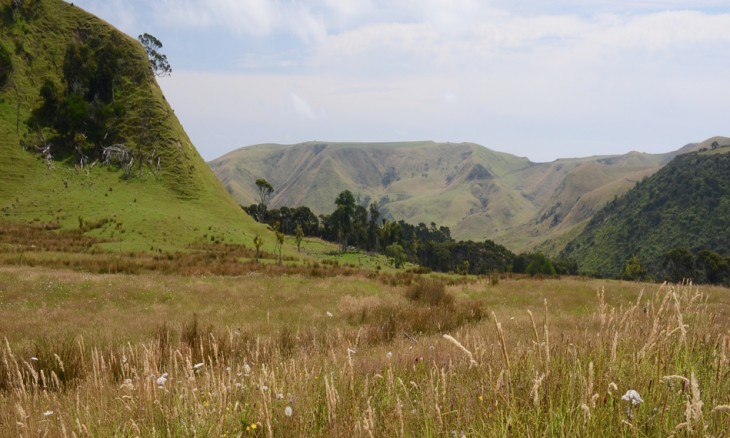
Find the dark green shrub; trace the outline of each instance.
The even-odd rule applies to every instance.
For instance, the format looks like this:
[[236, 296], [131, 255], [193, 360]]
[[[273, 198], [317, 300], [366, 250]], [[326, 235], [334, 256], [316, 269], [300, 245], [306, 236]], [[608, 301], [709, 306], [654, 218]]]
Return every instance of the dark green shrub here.
[[8, 80], [11, 73], [13, 69], [12, 59], [10, 54], [4, 46], [0, 44], [0, 87], [4, 86]]
[[535, 276], [539, 275], [544, 276], [555, 276], [556, 272], [555, 268], [550, 260], [545, 256], [541, 253], [537, 253], [532, 256], [532, 261], [526, 266], [525, 272], [531, 276]]

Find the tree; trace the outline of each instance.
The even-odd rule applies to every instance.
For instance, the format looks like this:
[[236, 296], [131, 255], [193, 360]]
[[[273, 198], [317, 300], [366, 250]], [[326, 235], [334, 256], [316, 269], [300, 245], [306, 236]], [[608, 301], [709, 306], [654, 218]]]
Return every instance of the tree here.
[[695, 276], [694, 265], [694, 258], [691, 252], [685, 248], [675, 248], [664, 254], [663, 266], [667, 273], [668, 278], [671, 282], [678, 283], [684, 280], [690, 280]]
[[295, 240], [297, 248], [297, 251], [300, 252], [301, 250], [301, 245], [304, 235], [304, 231], [301, 225], [297, 223], [295, 231]]
[[407, 260], [407, 255], [403, 247], [397, 244], [392, 244], [386, 247], [386, 255], [391, 263], [396, 269], [400, 269], [404, 265]]
[[716, 252], [708, 250], [703, 250], [698, 253], [696, 260], [697, 273], [702, 275], [701, 281], [708, 282], [714, 284], [719, 284], [723, 283], [724, 279], [730, 276], [730, 267], [725, 259]]
[[260, 255], [260, 250], [263, 244], [263, 240], [260, 235], [256, 234], [253, 239], [253, 242], [256, 249], [256, 261], [258, 262]]
[[622, 278], [626, 280], [633, 281], [640, 281], [646, 277], [646, 271], [640, 262], [637, 256], [633, 256], [626, 261], [624, 266]]
[[341, 246], [342, 252], [346, 251], [348, 243], [348, 239], [353, 227], [353, 217], [355, 209], [355, 200], [354, 196], [348, 189], [339, 194], [335, 201], [337, 208], [332, 215], [332, 218], [336, 227]]
[[533, 259], [530, 263], [526, 268], [525, 272], [531, 276], [541, 275], [546, 276], [555, 276], [556, 272], [554, 267], [551, 261], [545, 256], [541, 253], [536, 253], [533, 257]]
[[277, 229], [275, 232], [276, 241], [276, 245], [275, 249], [278, 254], [278, 264], [281, 265], [282, 263], [282, 252], [284, 241], [284, 234], [280, 231]]
[[302, 207], [295, 208], [292, 213], [292, 223], [301, 227], [305, 236], [319, 236], [319, 219], [307, 206], [300, 206]]
[[172, 70], [168, 61], [166, 55], [160, 53], [159, 51], [163, 45], [157, 38], [147, 33], [137, 36], [147, 53], [148, 57], [153, 74], [159, 77], [171, 75]]
[[367, 245], [369, 250], [374, 251], [378, 251], [378, 230], [379, 232], [378, 220], [381, 215], [379, 209], [375, 203], [371, 203], [369, 207], [369, 219], [367, 232], [368, 236], [368, 241]]
[[265, 223], [265, 214], [267, 206], [266, 205], [274, 191], [273, 186], [266, 180], [262, 178], [255, 180], [255, 182], [259, 192], [259, 201], [258, 222]]

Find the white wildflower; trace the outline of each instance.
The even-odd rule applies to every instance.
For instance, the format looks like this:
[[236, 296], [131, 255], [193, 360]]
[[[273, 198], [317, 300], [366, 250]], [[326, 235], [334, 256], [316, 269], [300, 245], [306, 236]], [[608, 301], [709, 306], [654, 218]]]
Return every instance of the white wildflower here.
[[390, 360], [392, 358], [393, 354], [392, 352], [387, 352], [386, 356], [388, 360], [389, 359]]
[[120, 389], [134, 390], [134, 387], [132, 379], [128, 378], [124, 380], [124, 381], [120, 387]]
[[643, 400], [637, 391], [630, 389], [622, 396], [622, 400], [631, 402], [632, 406], [636, 406], [643, 402]]
[[156, 382], [158, 386], [162, 387], [166, 382], [168, 377], [168, 373], [163, 373], [161, 376], [156, 379]]
[[43, 413], [44, 416], [49, 416], [53, 415], [54, 411], [50, 410], [48, 410]]
[[290, 406], [286, 406], [284, 411], [285, 415], [285, 416], [290, 417], [292, 416], [293, 412], [292, 408]]
[[246, 375], [250, 374], [251, 370], [251, 368], [248, 364], [244, 364], [243, 367], [244, 374]]
[[279, 400], [283, 400], [284, 398], [284, 397], [283, 393], [277, 393], [276, 395], [276, 399]]
[[268, 391], [269, 389], [270, 388], [266, 385], [262, 385], [261, 388], [262, 391]]
[[328, 317], [333, 317], [333, 314], [329, 311], [327, 311], [326, 314]]

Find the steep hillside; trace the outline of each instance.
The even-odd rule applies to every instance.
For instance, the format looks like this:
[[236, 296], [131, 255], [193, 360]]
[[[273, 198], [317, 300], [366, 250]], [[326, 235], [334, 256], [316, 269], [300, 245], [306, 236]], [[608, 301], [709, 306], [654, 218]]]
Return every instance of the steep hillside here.
[[694, 253], [704, 249], [714, 251], [724, 256], [730, 255], [730, 152], [730, 138], [717, 138], [712, 141], [716, 147], [703, 147], [701, 151], [678, 156], [658, 172], [640, 182], [632, 189], [597, 212], [579, 235], [566, 246], [563, 255], [578, 261], [580, 270], [585, 273], [614, 277], [621, 276], [625, 261], [631, 257], [636, 256], [650, 275], [659, 278], [663, 275], [663, 255], [673, 248], [684, 248]]
[[[271, 207], [307, 205], [318, 213], [331, 213], [337, 194], [346, 189], [352, 191], [363, 205], [375, 201], [395, 219], [403, 219], [411, 223], [448, 225], [456, 238], [477, 240], [492, 239], [517, 252], [539, 246], [556, 255], [568, 236], [574, 235], [591, 215], [610, 200], [626, 191], [645, 176], [652, 174], [678, 153], [658, 154], [629, 153], [625, 155], [556, 160], [550, 163], [532, 163], [528, 159], [493, 151], [475, 144], [421, 142], [380, 144], [310, 142], [296, 145], [259, 145], [238, 149], [209, 163], [215, 173], [238, 202], [245, 206], [257, 202], [255, 179], [266, 178], [276, 190]], [[695, 150], [699, 145], [688, 145], [683, 150]]]
[[58, 0], [0, 0], [0, 197], [1, 219], [34, 224], [52, 229], [82, 229], [88, 234], [109, 239], [108, 247], [124, 249], [176, 249], [190, 243], [214, 240], [248, 242], [259, 228], [241, 210], [225, 191], [192, 145], [158, 86], [141, 44], [103, 21], [68, 3]]

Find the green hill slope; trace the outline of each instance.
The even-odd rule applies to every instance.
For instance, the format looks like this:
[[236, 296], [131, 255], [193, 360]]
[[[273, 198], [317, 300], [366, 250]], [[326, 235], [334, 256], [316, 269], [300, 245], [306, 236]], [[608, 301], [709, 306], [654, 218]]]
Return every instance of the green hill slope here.
[[694, 253], [704, 249], [714, 251], [726, 257], [730, 254], [730, 151], [730, 139], [718, 138], [715, 148], [678, 156], [658, 172], [640, 182], [623, 196], [613, 201], [596, 213], [580, 234], [566, 246], [563, 255], [578, 260], [580, 270], [585, 273], [614, 277], [621, 276], [625, 261], [636, 255], [651, 276], [663, 278], [663, 255], [673, 248], [685, 248]]
[[[634, 152], [625, 155], [556, 160], [550, 163], [532, 163], [528, 159], [494, 151], [475, 144], [421, 142], [399, 143], [344, 143], [311, 142], [295, 145], [258, 145], [238, 149], [209, 163], [214, 172], [238, 202], [245, 206], [258, 202], [255, 179], [266, 178], [276, 190], [271, 207], [307, 205], [317, 213], [331, 213], [337, 194], [346, 189], [358, 196], [362, 204], [377, 202], [396, 220], [402, 219], [413, 224], [434, 222], [449, 227], [456, 238], [480, 241], [489, 238], [518, 252], [539, 247], [555, 255], [592, 215], [610, 200], [626, 191], [642, 178], [655, 172], [680, 151], [664, 154], [646, 154]], [[688, 145], [682, 151], [694, 150], [698, 145]]]
[[[0, 1], [0, 220], [44, 224], [48, 228], [77, 229], [81, 226], [89, 234], [111, 240], [106, 246], [123, 249], [177, 249], [193, 242], [216, 240], [230, 242], [249, 242], [253, 234], [261, 230], [228, 195], [193, 146], [156, 83], [143, 48], [137, 41], [77, 7], [59, 0], [26, 0], [17, 5], [9, 0]], [[108, 151], [125, 151], [125, 159], [110, 157]]]

